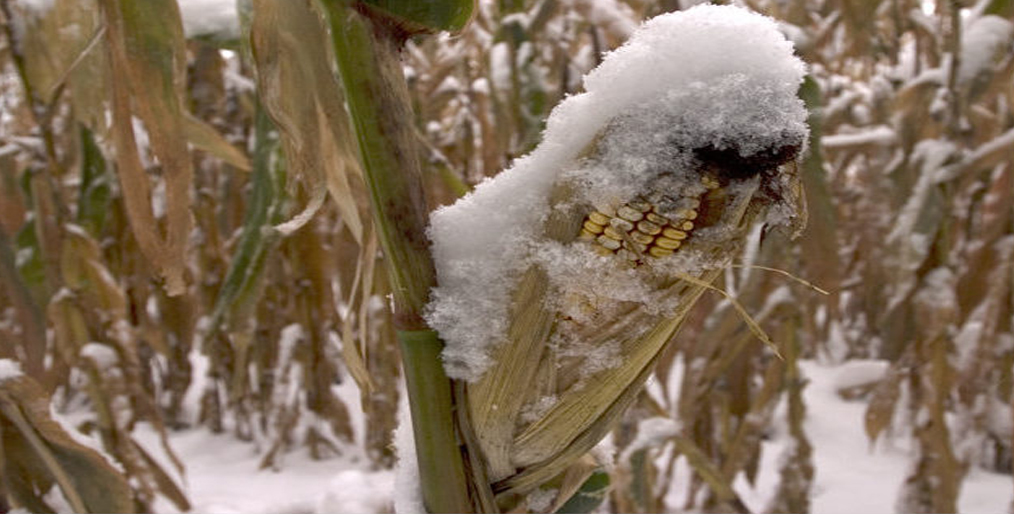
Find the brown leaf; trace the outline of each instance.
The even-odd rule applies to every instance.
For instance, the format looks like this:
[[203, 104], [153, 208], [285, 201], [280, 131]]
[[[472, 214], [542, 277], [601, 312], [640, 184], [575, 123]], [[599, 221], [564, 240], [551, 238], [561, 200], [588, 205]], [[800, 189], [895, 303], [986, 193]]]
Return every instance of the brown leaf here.
[[72, 509], [77, 512], [134, 512], [134, 503], [130, 487], [125, 476], [98, 452], [76, 441], [50, 415], [49, 400], [39, 385], [25, 375], [0, 381], [0, 432], [3, 436], [0, 464], [4, 477], [12, 470], [30, 471], [32, 475], [18, 476], [18, 480], [4, 479], [4, 486], [11, 489], [12, 497], [35, 509], [50, 510], [39, 494], [45, 494], [53, 482], [59, 486]]
[[[121, 79], [112, 81], [113, 138], [116, 146], [118, 170], [127, 211], [140, 249], [164, 277], [167, 293], [174, 296], [183, 293], [187, 241], [192, 223], [189, 205], [192, 171], [186, 136], [184, 107], [186, 53], [179, 10], [175, 0], [156, 0], [137, 2], [122, 0], [101, 0], [107, 28], [111, 73]], [[165, 184], [165, 228], [163, 236], [151, 208], [152, 187], [139, 155], [133, 125], [134, 114], [144, 123], [155, 156], [161, 165]]]
[[318, 12], [305, 0], [255, 0], [251, 34], [251, 44], [257, 69], [258, 90], [262, 101], [280, 130], [287, 158], [296, 177], [306, 181], [305, 187], [310, 193], [311, 203], [295, 218], [296, 226], [284, 225], [290, 231], [305, 223], [320, 206], [314, 199], [322, 199], [325, 190], [331, 194], [346, 225], [361, 245], [363, 240], [363, 224], [356, 195], [351, 184], [353, 178], [361, 176], [356, 157], [355, 145], [344, 108], [344, 98], [338, 82], [330, 67], [329, 40]]
[[906, 376], [905, 367], [910, 365], [912, 357], [910, 351], [906, 356], [895, 362], [875, 388], [866, 411], [864, 427], [868, 438], [871, 443], [875, 443], [878, 438], [891, 424], [901, 393], [901, 382]]
[[238, 148], [230, 143], [216, 130], [212, 126], [193, 116], [184, 114], [184, 126], [187, 140], [197, 148], [206, 152], [242, 171], [251, 171], [252, 167], [249, 158]]

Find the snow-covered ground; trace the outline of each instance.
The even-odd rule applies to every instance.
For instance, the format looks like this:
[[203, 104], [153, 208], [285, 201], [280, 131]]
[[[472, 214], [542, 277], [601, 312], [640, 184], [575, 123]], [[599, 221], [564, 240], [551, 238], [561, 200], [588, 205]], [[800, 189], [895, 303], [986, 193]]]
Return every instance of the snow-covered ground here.
[[[899, 491], [911, 464], [910, 452], [906, 444], [897, 440], [881, 440], [875, 447], [870, 444], [864, 429], [865, 401], [844, 401], [837, 392], [851, 377], [884, 368], [883, 362], [855, 361], [836, 366], [826, 366], [810, 361], [800, 366], [808, 381], [804, 394], [808, 415], [805, 428], [814, 450], [815, 481], [812, 493], [812, 512], [819, 514], [850, 514], [858, 512], [883, 513], [894, 512]], [[958, 509], [965, 514], [1010, 512], [1014, 489], [1012, 477], [972, 468], [963, 485]], [[755, 511], [764, 509], [778, 484], [778, 460], [787, 441], [782, 439], [767, 443], [756, 490], [749, 488], [744, 482], [739, 484], [744, 501]]]
[[[247, 513], [256, 514], [286, 514], [326, 512], [390, 512], [394, 476], [392, 471], [368, 472], [365, 460], [343, 457], [315, 462], [300, 452], [286, 455], [281, 471], [258, 470], [261, 456], [252, 444], [241, 442], [228, 435], [212, 435], [199, 429], [174, 434], [171, 439], [173, 448], [187, 467], [186, 482], [194, 512], [213, 514]], [[167, 511], [173, 511], [167, 504]]]
[[[281, 471], [258, 470], [260, 456], [252, 444], [240, 442], [228, 435], [211, 435], [202, 429], [171, 434], [171, 444], [187, 468], [187, 489], [196, 513], [281, 513], [390, 512], [394, 492], [394, 473], [390, 471], [370, 471], [367, 461], [351, 449], [348, 455], [325, 461], [313, 461], [300, 451], [285, 455]], [[836, 392], [845, 379], [883, 367], [879, 363], [853, 362], [835, 367], [806, 361], [801, 368], [809, 382], [804, 393], [808, 411], [806, 430], [814, 449], [816, 475], [812, 498], [812, 512], [819, 514], [853, 513], [857, 512], [894, 513], [897, 495], [911, 460], [905, 445], [897, 441], [872, 447], [866, 438], [863, 427], [866, 403], [859, 401], [845, 401]], [[968, 514], [992, 514], [1009, 512], [1014, 494], [1014, 480], [1009, 476], [972, 469], [964, 483], [959, 503], [960, 512]], [[761, 468], [755, 489], [742, 480], [736, 485], [746, 504], [755, 512], [763, 511], [777, 487], [779, 459], [787, 441], [783, 433], [765, 445]], [[671, 505], [681, 505], [683, 490], [677, 485], [668, 499]], [[677, 475], [677, 481], [685, 481], [688, 471], [684, 466]], [[149, 447], [157, 447], [152, 436], [144, 439]]]

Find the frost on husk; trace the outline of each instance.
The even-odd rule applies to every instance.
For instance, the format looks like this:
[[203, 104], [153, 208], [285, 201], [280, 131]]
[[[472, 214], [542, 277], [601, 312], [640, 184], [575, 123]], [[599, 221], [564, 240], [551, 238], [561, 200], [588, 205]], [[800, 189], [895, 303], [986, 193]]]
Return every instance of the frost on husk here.
[[[446, 341], [445, 364], [450, 376], [475, 382], [491, 367], [495, 350], [507, 340], [514, 292], [526, 270], [540, 269], [551, 284], [543, 307], [560, 320], [548, 342], [559, 356], [577, 355], [588, 373], [617, 365], [622, 352], [617, 344], [591, 344], [580, 334], [599, 329], [635, 308], [663, 317], [671, 315], [681, 299], [670, 287], [680, 275], [696, 275], [726, 266], [738, 241], [744, 216], [774, 224], [792, 224], [802, 208], [791, 166], [781, 166], [800, 153], [807, 137], [806, 112], [796, 93], [806, 70], [772, 20], [736, 7], [699, 6], [686, 11], [659, 16], [645, 23], [624, 46], [606, 56], [602, 64], [585, 78], [585, 92], [565, 99], [550, 115], [543, 141], [532, 153], [455, 204], [433, 213], [430, 229], [439, 282], [428, 309], [428, 321]], [[705, 204], [692, 235], [674, 255], [632, 266], [627, 259], [594, 251], [594, 244], [576, 240], [582, 219], [594, 210], [609, 213], [630, 202], [651, 202], [676, 210], [680, 198], [700, 198]], [[722, 184], [708, 199], [701, 178], [707, 174]]]

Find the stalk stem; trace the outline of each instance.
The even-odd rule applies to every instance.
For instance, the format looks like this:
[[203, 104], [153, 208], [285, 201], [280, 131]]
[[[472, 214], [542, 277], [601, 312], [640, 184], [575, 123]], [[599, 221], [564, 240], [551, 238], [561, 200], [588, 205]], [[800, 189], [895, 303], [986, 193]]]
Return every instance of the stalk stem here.
[[428, 328], [422, 317], [430, 289], [435, 283], [435, 273], [425, 232], [427, 210], [423, 193], [419, 155], [412, 122], [411, 103], [399, 58], [405, 34], [358, 10], [350, 0], [325, 0], [334, 52], [358, 143], [373, 214], [392, 288], [394, 324], [401, 347], [412, 418], [423, 500], [428, 512], [474, 512], [466, 476], [463, 449], [457, 438], [450, 379], [445, 374], [440, 356], [444, 344], [436, 333]]

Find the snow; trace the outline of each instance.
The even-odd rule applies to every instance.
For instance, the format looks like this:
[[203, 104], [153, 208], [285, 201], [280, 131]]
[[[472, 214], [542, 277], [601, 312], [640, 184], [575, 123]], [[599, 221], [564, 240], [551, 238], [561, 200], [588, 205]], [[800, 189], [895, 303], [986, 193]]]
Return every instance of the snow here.
[[875, 145], [889, 147], [896, 144], [897, 137], [893, 129], [887, 126], [881, 125], [869, 128], [853, 133], [841, 133], [822, 137], [822, 145], [826, 148], [838, 148], [865, 145]]
[[666, 440], [679, 434], [682, 428], [678, 422], [670, 418], [660, 417], [652, 417], [640, 421], [638, 424], [637, 434], [634, 440], [627, 445], [619, 459], [621, 462], [629, 461], [632, 455], [637, 452], [645, 449], [659, 446]]
[[971, 19], [967, 24], [962, 35], [962, 40], [958, 79], [962, 83], [967, 83], [992, 66], [996, 55], [1005, 50], [1010, 51], [1011, 41], [1014, 36], [1014, 25], [1010, 21], [994, 15], [988, 15]]
[[91, 415], [84, 415], [80, 412], [75, 412], [74, 415], [66, 415], [58, 411], [54, 402], [50, 403], [49, 415], [75, 442], [94, 451], [99, 455], [114, 469], [121, 472], [125, 471], [123, 465], [104, 450], [102, 443], [99, 439], [100, 435], [98, 431], [94, 431], [90, 434], [85, 434], [77, 429], [83, 422], [91, 420]]
[[0, 359], [0, 383], [9, 379], [17, 378], [23, 374], [19, 363], [11, 359]]
[[40, 17], [46, 14], [54, 7], [56, 0], [17, 0], [16, 3], [26, 9], [26, 11], [36, 17]]
[[829, 381], [836, 390], [842, 390], [864, 385], [871, 384], [880, 380], [888, 370], [889, 366], [886, 361], [857, 359], [844, 362], [835, 369], [833, 380]]
[[[402, 409], [402, 424], [397, 435], [399, 452], [409, 458], [402, 460], [398, 471], [372, 469], [370, 463], [355, 449], [329, 460], [313, 461], [301, 450], [290, 452], [281, 471], [258, 470], [262, 455], [254, 444], [239, 441], [229, 435], [214, 435], [201, 428], [170, 432], [170, 444], [187, 467], [183, 486], [193, 504], [192, 512], [223, 513], [274, 513], [392, 512], [392, 499], [400, 513], [422, 512], [412, 437], [406, 409]], [[815, 471], [811, 510], [813, 514], [850, 514], [854, 512], [894, 512], [896, 500], [910, 465], [913, 450], [908, 441], [896, 435], [881, 437], [876, 445], [870, 443], [863, 428], [867, 402], [843, 399], [838, 393], [841, 388], [877, 379], [888, 367], [884, 360], [854, 360], [836, 366], [803, 360], [799, 366], [807, 385], [802, 392], [808, 409], [804, 429], [813, 447]], [[759, 474], [753, 487], [741, 476], [733, 485], [751, 511], [764, 513], [778, 487], [780, 462], [793, 443], [784, 427], [785, 402], [776, 410], [772, 436], [764, 441]], [[1009, 475], [993, 473], [972, 466], [962, 485], [958, 506], [962, 514], [1006, 513], [1014, 496]], [[667, 436], [678, 430], [678, 422], [663, 417], [641, 421], [637, 446], [661, 448]], [[666, 503], [669, 511], [684, 512], [690, 470], [681, 458]], [[153, 455], [160, 456], [158, 434], [147, 424], [140, 424], [134, 435]], [[177, 511], [166, 501], [156, 511], [168, 514]], [[997, 411], [1009, 417], [999, 422], [1009, 431], [1010, 409]], [[598, 452], [615, 453], [606, 443]], [[353, 409], [353, 417], [361, 418], [360, 411]], [[166, 470], [173, 468], [162, 458]], [[345, 392], [354, 393], [355, 385]], [[606, 455], [599, 462], [609, 462]]]
[[615, 0], [568, 0], [570, 4], [580, 12], [593, 26], [602, 27], [624, 38], [629, 36], [637, 27], [630, 12], [629, 6]]
[[[300, 453], [287, 456], [283, 471], [258, 470], [261, 456], [254, 445], [238, 441], [230, 435], [212, 435], [201, 429], [172, 434], [171, 444], [186, 466], [186, 490], [192, 502], [192, 512], [215, 514], [254, 513], [271, 514], [280, 513], [390, 512], [389, 499], [393, 492], [393, 477], [390, 471], [370, 471], [360, 464], [333, 460], [315, 461]], [[152, 433], [143, 440], [147, 449], [157, 448], [156, 436]], [[172, 512], [167, 504], [166, 511]]]
[[394, 436], [394, 443], [398, 453], [398, 462], [396, 467], [395, 484], [394, 511], [403, 514], [422, 513], [426, 512], [422, 497], [419, 466], [416, 457], [416, 449], [410, 412], [407, 405], [403, 401], [399, 412], [399, 424]]
[[237, 5], [238, 0], [178, 0], [184, 28], [185, 37], [213, 36], [223, 39], [237, 39], [240, 34], [240, 26]]
[[119, 361], [119, 357], [114, 349], [106, 345], [92, 342], [83, 346], [80, 351], [80, 357], [92, 360], [99, 370], [109, 370]]
[[391, 505], [391, 497], [394, 490], [393, 477], [390, 472], [382, 473], [366, 473], [356, 470], [346, 470], [338, 473], [328, 484], [328, 488], [317, 502], [316, 512], [323, 513], [351, 512], [358, 513], [377, 513], [390, 511]]
[[[689, 177], [695, 147], [737, 151], [742, 156], [806, 141], [806, 112], [795, 93], [806, 70], [772, 19], [736, 7], [704, 5], [685, 11], [661, 15], [643, 24], [623, 46], [607, 55], [601, 65], [584, 78], [585, 92], [565, 99], [551, 113], [542, 143], [530, 154], [516, 161], [512, 168], [479, 185], [472, 194], [432, 214], [430, 232], [440, 286], [434, 289], [426, 318], [448, 344], [443, 357], [450, 376], [475, 381], [491, 365], [491, 352], [504, 337], [510, 301], [516, 278], [532, 264], [572, 270], [568, 278], [587, 276], [581, 270], [601, 270], [605, 260], [589, 251], [580, 252], [548, 242], [540, 230], [550, 211], [550, 194], [561, 179], [581, 185], [580, 200], [602, 209], [629, 201], [641, 190], [688, 190], [701, 185]], [[653, 299], [621, 270], [614, 270], [613, 279], [587, 285], [610, 298], [648, 302]], [[582, 151], [600, 135], [598, 161], [580, 158]]]
[[[947, 312], [956, 312], [958, 301], [955, 292], [957, 279], [952, 271], [947, 268], [941, 267], [933, 270], [925, 276], [923, 285], [913, 298], [913, 303], [917, 309], [921, 308], [926, 313], [939, 316]], [[925, 320], [927, 324], [939, 323], [939, 320]]]
[[[813, 514], [851, 514], [857, 512], [894, 512], [898, 495], [909, 469], [912, 451], [904, 440], [889, 440], [887, 444], [871, 445], [863, 429], [867, 403], [843, 400], [838, 394], [840, 386], [872, 378], [887, 367], [886, 362], [857, 360], [840, 366], [825, 366], [812, 361], [800, 362], [801, 371], [808, 382], [803, 395], [808, 410], [804, 429], [812, 445], [815, 471], [811, 508]], [[964, 481], [958, 503], [959, 511], [965, 514], [978, 514], [1007, 512], [1013, 497], [1009, 476], [973, 468]], [[741, 476], [736, 484], [737, 491], [754, 513], [764, 511], [778, 485], [779, 458], [791, 448], [791, 439], [784, 433], [764, 444], [760, 471], [755, 487], [751, 487]], [[682, 499], [677, 488], [670, 500], [670, 505], [678, 505]]]

